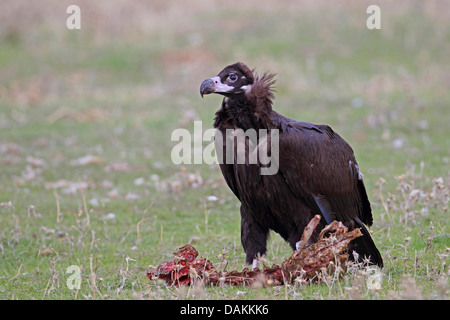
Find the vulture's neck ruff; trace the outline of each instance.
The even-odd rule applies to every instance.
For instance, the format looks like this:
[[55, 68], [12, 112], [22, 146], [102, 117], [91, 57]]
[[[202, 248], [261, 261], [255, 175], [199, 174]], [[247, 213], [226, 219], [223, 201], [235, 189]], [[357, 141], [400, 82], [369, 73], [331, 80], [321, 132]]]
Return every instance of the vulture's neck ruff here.
[[235, 94], [230, 94], [225, 96], [221, 109], [216, 114], [214, 127], [218, 127], [223, 124], [227, 127], [238, 128], [245, 130], [252, 128], [257, 130], [260, 129], [271, 129], [277, 127], [273, 121], [272, 112], [272, 102], [274, 98], [274, 91], [273, 87], [275, 83], [274, 74], [263, 74], [261, 77], [257, 76], [252, 84], [246, 84], [240, 87], [240, 91]]

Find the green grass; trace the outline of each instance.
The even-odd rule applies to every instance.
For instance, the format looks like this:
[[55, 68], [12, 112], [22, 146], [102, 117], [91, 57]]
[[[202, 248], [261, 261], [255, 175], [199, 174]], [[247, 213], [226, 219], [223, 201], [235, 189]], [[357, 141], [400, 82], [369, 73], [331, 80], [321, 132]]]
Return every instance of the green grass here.
[[[382, 30], [370, 31], [365, 26], [365, 6], [358, 3], [339, 9], [324, 3], [288, 8], [269, 3], [258, 9], [246, 4], [221, 4], [219, 8], [195, 5], [181, 9], [166, 3], [128, 4], [129, 15], [122, 15], [121, 3], [112, 3], [99, 15], [87, 4], [80, 5], [83, 14], [81, 31], [68, 31], [64, 24], [65, 6], [56, 0], [53, 7], [35, 7], [33, 17], [16, 7], [18, 19], [0, 18], [0, 217], [0, 299], [391, 299], [401, 298], [448, 299], [449, 229], [449, 116], [450, 94], [448, 90], [450, 26], [443, 10], [413, 11], [413, 5], [382, 5]], [[370, 273], [354, 267], [340, 280], [329, 278], [322, 284], [301, 283], [280, 287], [208, 287], [176, 288], [146, 279], [148, 269], [170, 259], [178, 247], [190, 242], [203, 256], [220, 265], [219, 255], [226, 249], [227, 270], [244, 268], [244, 253], [240, 243], [240, 222], [238, 202], [227, 187], [217, 167], [204, 164], [176, 166], [170, 160], [172, 131], [177, 128], [193, 129], [192, 121], [203, 120], [203, 130], [209, 129], [222, 99], [215, 97], [200, 98], [198, 91], [201, 80], [217, 74], [225, 65], [240, 60], [261, 71], [278, 72], [275, 109], [285, 115], [303, 121], [329, 124], [352, 145], [362, 170], [373, 209], [373, 237], [385, 260], [381, 289], [372, 291], [367, 285]], [[276, 234], [271, 234], [266, 260], [278, 264], [291, 255], [290, 247]], [[80, 266], [82, 281], [79, 291], [67, 288], [68, 266]], [[207, 196], [216, 196], [218, 201], [209, 201]]]

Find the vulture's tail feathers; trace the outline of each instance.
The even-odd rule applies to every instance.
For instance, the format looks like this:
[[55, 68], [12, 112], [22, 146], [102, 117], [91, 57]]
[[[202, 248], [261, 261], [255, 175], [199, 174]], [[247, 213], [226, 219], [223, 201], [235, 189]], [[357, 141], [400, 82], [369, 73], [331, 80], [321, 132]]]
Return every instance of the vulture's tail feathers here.
[[363, 236], [354, 239], [351, 243], [349, 255], [351, 259], [355, 259], [351, 251], [356, 251], [358, 255], [358, 262], [362, 262], [366, 258], [370, 258], [370, 263], [379, 266], [380, 268], [383, 267], [383, 260], [380, 253], [375, 245], [371, 236], [369, 232], [364, 225], [359, 219], [355, 219], [356, 227], [359, 228]]

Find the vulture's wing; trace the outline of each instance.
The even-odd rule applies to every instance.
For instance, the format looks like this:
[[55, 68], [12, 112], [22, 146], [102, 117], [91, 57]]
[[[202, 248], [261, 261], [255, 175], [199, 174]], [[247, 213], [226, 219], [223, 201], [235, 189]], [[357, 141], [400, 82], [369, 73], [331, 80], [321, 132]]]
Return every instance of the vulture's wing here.
[[329, 126], [312, 124], [290, 120], [279, 136], [279, 173], [283, 175], [287, 183], [295, 195], [303, 198], [311, 209], [321, 212], [328, 224], [333, 220], [348, 221], [358, 219], [370, 226], [372, 222], [372, 215], [370, 205], [362, 179], [352, 148], [336, 133]]
[[228, 186], [233, 192], [238, 199], [241, 200], [238, 189], [236, 178], [235, 180], [234, 168], [232, 164], [219, 164], [223, 176]]

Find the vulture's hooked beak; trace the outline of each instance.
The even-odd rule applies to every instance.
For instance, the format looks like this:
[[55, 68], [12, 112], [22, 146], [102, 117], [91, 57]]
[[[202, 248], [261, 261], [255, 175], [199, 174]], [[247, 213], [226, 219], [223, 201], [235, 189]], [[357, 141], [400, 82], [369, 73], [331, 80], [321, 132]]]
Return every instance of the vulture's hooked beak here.
[[202, 97], [206, 94], [215, 93], [226, 93], [231, 91], [235, 88], [233, 87], [222, 83], [220, 77], [216, 76], [217, 77], [210, 78], [203, 81], [200, 87], [200, 93]]

